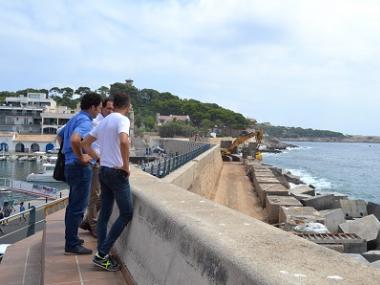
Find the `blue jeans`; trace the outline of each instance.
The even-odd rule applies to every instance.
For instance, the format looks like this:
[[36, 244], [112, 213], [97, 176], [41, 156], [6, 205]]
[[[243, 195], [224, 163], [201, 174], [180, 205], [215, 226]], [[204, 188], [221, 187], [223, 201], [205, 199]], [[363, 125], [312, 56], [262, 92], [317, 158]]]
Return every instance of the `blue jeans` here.
[[80, 244], [78, 236], [78, 228], [83, 219], [84, 213], [88, 204], [90, 190], [90, 186], [92, 177], [92, 171], [91, 166], [84, 166], [78, 163], [74, 163], [65, 165], [65, 174], [66, 180], [70, 187], [69, 200], [68, 204], [66, 208], [65, 217], [65, 241], [66, 239], [65, 248], [72, 248]]
[[[98, 252], [103, 255], [108, 254], [113, 245], [133, 216], [133, 207], [132, 196], [128, 177], [127, 177], [125, 172], [121, 170], [102, 166], [100, 170], [100, 174], [99, 176], [101, 188], [101, 208], [98, 219], [97, 226], [98, 248]], [[119, 215], [111, 227], [107, 235], [107, 225], [112, 212], [114, 201], [116, 201], [119, 211]]]

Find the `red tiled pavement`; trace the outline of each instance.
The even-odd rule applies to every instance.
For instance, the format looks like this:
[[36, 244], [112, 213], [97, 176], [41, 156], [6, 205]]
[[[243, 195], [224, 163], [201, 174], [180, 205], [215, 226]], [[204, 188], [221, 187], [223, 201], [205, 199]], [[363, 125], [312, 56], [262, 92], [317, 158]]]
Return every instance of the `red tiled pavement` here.
[[[81, 285], [85, 284], [98, 285], [102, 284], [113, 285], [111, 284], [123, 285], [127, 284], [121, 272], [107, 272], [95, 266], [92, 262], [93, 255], [71, 256], [64, 255], [64, 218], [65, 210], [62, 210], [47, 216], [46, 233], [45, 265], [44, 284], [49, 285]], [[87, 232], [80, 229], [79, 236], [85, 240], [84, 246], [93, 249], [95, 254], [96, 249], [96, 240]]]

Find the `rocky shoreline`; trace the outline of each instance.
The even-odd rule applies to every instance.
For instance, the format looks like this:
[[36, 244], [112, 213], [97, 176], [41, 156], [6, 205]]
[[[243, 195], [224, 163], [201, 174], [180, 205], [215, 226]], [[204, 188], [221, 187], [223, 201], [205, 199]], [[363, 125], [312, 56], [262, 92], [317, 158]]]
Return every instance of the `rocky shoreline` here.
[[330, 142], [351, 143], [380, 143], [380, 137], [378, 136], [345, 136], [343, 137], [305, 137], [283, 138], [279, 138], [280, 140], [285, 141], [290, 141], [295, 142], [299, 141], [304, 142]]
[[295, 148], [299, 147], [299, 146], [289, 143], [280, 141], [279, 139], [275, 138], [269, 138], [271, 139], [266, 139], [261, 146], [260, 149], [261, 152], [280, 153], [288, 148]]
[[300, 177], [293, 175], [288, 171], [247, 158], [244, 162], [247, 174], [252, 182], [255, 192], [267, 214], [267, 223], [331, 249], [338, 251], [354, 258], [360, 262], [380, 268], [380, 205], [362, 200], [352, 199], [342, 193], [317, 193], [314, 186], [303, 183]]

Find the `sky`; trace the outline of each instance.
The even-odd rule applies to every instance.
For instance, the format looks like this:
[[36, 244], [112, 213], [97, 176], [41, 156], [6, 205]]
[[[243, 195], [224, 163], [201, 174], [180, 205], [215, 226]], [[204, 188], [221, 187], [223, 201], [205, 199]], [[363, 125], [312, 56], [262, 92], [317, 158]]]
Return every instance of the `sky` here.
[[380, 0], [210, 0], [144, 1], [110, 0], [104, 1], [46, 0], [0, 1], [0, 91], [13, 91], [29, 88], [76, 87], [85, 86], [95, 88], [132, 78], [137, 89], [149, 88], [164, 92], [170, 92], [182, 98], [191, 98], [225, 107], [261, 122], [268, 122], [279, 125], [338, 131], [345, 134], [368, 135], [380, 135]]

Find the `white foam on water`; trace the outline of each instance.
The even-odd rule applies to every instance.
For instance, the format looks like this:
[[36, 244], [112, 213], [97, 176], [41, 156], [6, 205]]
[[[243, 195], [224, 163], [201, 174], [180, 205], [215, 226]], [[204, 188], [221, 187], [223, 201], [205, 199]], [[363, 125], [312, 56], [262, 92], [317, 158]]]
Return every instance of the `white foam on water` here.
[[299, 169], [286, 169], [288, 170], [294, 175], [299, 176], [301, 180], [302, 181], [306, 184], [310, 184], [314, 186], [317, 190], [328, 189], [332, 189], [332, 183], [326, 179], [325, 178], [321, 178], [314, 176], [306, 171], [307, 170]]

